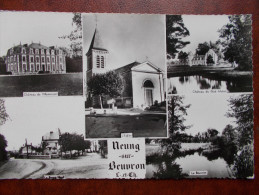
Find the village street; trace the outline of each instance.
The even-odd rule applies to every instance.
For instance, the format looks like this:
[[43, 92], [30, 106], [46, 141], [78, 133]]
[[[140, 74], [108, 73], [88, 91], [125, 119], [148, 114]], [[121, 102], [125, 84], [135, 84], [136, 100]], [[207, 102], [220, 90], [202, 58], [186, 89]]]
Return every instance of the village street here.
[[94, 153], [86, 153], [88, 154], [77, 159], [51, 159], [47, 160], [37, 159], [11, 159], [0, 167], [0, 179], [10, 179], [14, 178], [21, 179], [43, 179], [45, 175], [62, 175], [65, 179], [68, 178], [107, 178], [108, 163], [107, 159], [101, 158], [100, 154]]

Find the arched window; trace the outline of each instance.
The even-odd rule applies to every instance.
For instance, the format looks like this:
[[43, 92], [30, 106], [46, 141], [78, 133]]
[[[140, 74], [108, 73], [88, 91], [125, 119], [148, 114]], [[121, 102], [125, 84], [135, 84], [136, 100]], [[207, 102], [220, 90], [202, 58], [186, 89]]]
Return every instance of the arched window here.
[[154, 86], [152, 82], [153, 81], [147, 80], [146, 80], [143, 85], [143, 87], [148, 88], [154, 88]]
[[97, 59], [96, 62], [97, 68], [100, 68], [100, 57], [101, 56], [97, 55]]
[[104, 68], [104, 56], [101, 56], [101, 68]]

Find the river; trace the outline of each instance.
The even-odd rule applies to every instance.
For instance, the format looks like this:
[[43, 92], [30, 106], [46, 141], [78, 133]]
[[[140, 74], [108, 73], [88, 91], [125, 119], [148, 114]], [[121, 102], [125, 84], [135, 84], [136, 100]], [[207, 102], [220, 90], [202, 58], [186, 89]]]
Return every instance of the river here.
[[[232, 174], [231, 170], [228, 164], [225, 159], [223, 159], [219, 152], [215, 151], [209, 152], [197, 151], [187, 153], [187, 155], [178, 157], [174, 160], [171, 158], [163, 157], [163, 159], [158, 161], [154, 161], [146, 166], [147, 170], [146, 174], [146, 178], [153, 178], [155, 174], [160, 176], [157, 178], [169, 178], [173, 179], [179, 175], [179, 173], [185, 174], [185, 177], [190, 178], [231, 178]], [[204, 172], [204, 175], [190, 175], [190, 171], [195, 171]], [[199, 143], [191, 143], [195, 146], [199, 146]], [[184, 147], [187, 149], [190, 151], [188, 147]], [[157, 148], [156, 151], [160, 151]], [[165, 173], [167, 175], [164, 177]]]
[[222, 80], [218, 78], [214, 78], [212, 79], [205, 76], [195, 75], [193, 76], [188, 76], [174, 77], [168, 78], [168, 93], [171, 94], [176, 94], [194, 93], [197, 91], [211, 90], [225, 92], [248, 92], [252, 91], [252, 83], [251, 79], [234, 79]]

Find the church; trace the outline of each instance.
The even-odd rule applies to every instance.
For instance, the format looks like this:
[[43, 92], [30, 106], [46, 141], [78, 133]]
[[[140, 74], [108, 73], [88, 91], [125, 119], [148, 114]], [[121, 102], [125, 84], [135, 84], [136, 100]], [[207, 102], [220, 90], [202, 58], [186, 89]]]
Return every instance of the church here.
[[[121, 76], [123, 80], [123, 86], [124, 84], [122, 95], [119, 97], [115, 98], [115, 106], [122, 108], [137, 108], [144, 109], [153, 105], [157, 102], [158, 103], [165, 101], [165, 75], [163, 71], [155, 65], [148, 61], [143, 62], [139, 62], [135, 61], [121, 67], [113, 70], [113, 71]], [[87, 64], [86, 78], [87, 82], [96, 74], [103, 74], [110, 70], [107, 66], [107, 62], [109, 51], [105, 47], [102, 42], [100, 35], [97, 28], [96, 29], [92, 38], [90, 46], [86, 54]], [[98, 104], [97, 98], [91, 97], [91, 93], [88, 93], [86, 98], [91, 99], [91, 106], [94, 107]], [[104, 98], [104, 104], [107, 103], [108, 98]]]

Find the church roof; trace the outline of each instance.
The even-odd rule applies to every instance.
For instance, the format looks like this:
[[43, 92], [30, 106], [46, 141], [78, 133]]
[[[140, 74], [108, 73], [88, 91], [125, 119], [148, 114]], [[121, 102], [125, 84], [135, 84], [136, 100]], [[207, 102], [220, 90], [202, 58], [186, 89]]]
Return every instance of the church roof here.
[[129, 64], [121, 67], [117, 69], [113, 70], [116, 72], [120, 72], [120, 73], [124, 72], [128, 72], [132, 70], [132, 68], [133, 68], [142, 64], [146, 64], [145, 63], [149, 64], [149, 66], [153, 67], [155, 69], [159, 72], [162, 72], [160, 69], [148, 61], [141, 63], [136, 61], [134, 62]]
[[117, 69], [114, 70], [117, 72], [126, 72], [131, 71], [132, 68], [140, 64], [142, 64], [136, 61], [134, 62], [129, 64], [121, 67]]
[[100, 34], [97, 28], [96, 27], [91, 43], [89, 49], [87, 53], [92, 49], [95, 49], [107, 51], [104, 47], [102, 40], [100, 36]]

